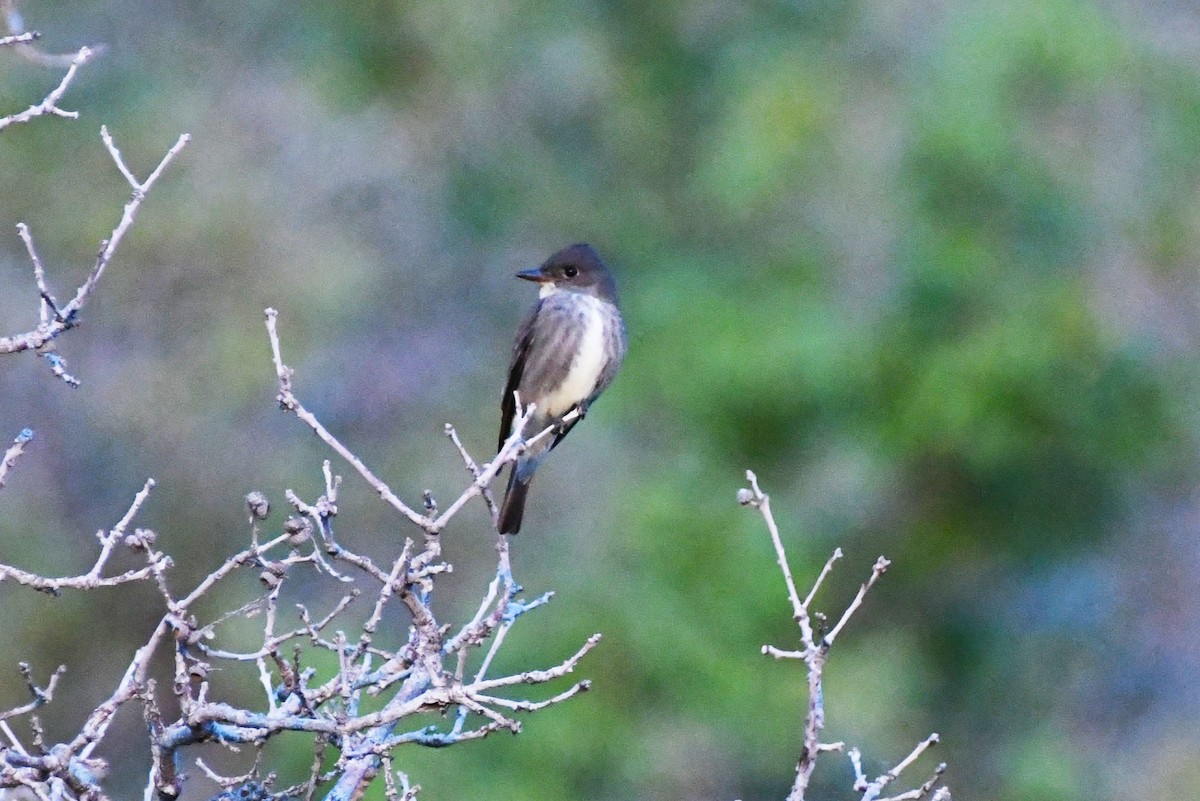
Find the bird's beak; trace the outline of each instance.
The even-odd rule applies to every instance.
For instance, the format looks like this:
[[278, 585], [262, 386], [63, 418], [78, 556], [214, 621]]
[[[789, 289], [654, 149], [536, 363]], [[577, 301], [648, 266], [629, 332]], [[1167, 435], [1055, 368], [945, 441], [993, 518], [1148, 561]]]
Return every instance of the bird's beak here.
[[550, 280], [539, 268], [535, 268], [516, 273], [516, 277], [526, 280], [541, 284]]

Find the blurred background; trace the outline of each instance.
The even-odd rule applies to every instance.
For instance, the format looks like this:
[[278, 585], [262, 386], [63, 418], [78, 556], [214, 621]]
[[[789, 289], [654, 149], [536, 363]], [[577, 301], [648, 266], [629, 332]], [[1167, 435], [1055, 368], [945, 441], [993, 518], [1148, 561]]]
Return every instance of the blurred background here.
[[[299, 421], [278, 411], [262, 309], [275, 305], [299, 397], [406, 500], [427, 488], [448, 504], [466, 477], [441, 428], [452, 421], [480, 460], [492, 454], [511, 337], [534, 292], [511, 276], [571, 241], [592, 241], [618, 274], [631, 351], [618, 381], [541, 473], [514, 554], [519, 581], [556, 599], [514, 628], [497, 668], [512, 671], [558, 663], [595, 630], [606, 638], [581, 667], [595, 691], [528, 719], [523, 735], [398, 755], [425, 799], [783, 799], [795, 771], [805, 694], [802, 668], [761, 657], [760, 645], [797, 642], [784, 590], [760, 516], [733, 501], [750, 467], [771, 495], [798, 580], [806, 587], [836, 545], [846, 552], [816, 606], [839, 615], [880, 553], [895, 561], [833, 651], [826, 678], [827, 738], [860, 745], [872, 773], [888, 769], [932, 730], [943, 742], [907, 779], [945, 760], [956, 798], [1020, 801], [1189, 797], [1200, 784], [1200, 498], [1196, 497], [1200, 326], [1200, 10], [1173, 0], [626, 2], [186, 2], [27, 0], [20, 8], [48, 51], [104, 42], [108, 53], [83, 69], [62, 104], [81, 119], [39, 119], [0, 135], [0, 334], [24, 332], [37, 322], [34, 277], [13, 225], [28, 222], [60, 298], [74, 292], [129, 192], [99, 141], [106, 123], [133, 169], [144, 177], [182, 131], [194, 139], [151, 194], [83, 318], [59, 346], [83, 386], [72, 391], [29, 353], [0, 360], [0, 440], [28, 426], [38, 433], [0, 497], [0, 561], [60, 575], [90, 567], [96, 530], [114, 525], [148, 476], [159, 484], [138, 519], [178, 561], [174, 587], [184, 590], [247, 540], [243, 495], [267, 492], [280, 525], [285, 487], [315, 499], [326, 451]], [[0, 586], [0, 708], [27, 700], [15, 661], [30, 660], [38, 677], [68, 663], [59, 698], [44, 714], [49, 737], [68, 737], [112, 686], [161, 613], [149, 587], [47, 596]], [[444, 536], [455, 571], [439, 588], [443, 619], [461, 621], [474, 610], [495, 564], [486, 516], [472, 507]], [[348, 475], [338, 524], [345, 544], [386, 559], [413, 530]], [[128, 710], [107, 747], [119, 795], [140, 792], [148, 760], [139, 712]], [[62, 75], [0, 52], [0, 113], [37, 103]], [[832, 754], [818, 765], [814, 798], [851, 799], [849, 761]], [[306, 741], [296, 738], [273, 755], [284, 782], [308, 769]], [[229, 676], [229, 697], [256, 704], [254, 676]], [[231, 582], [226, 601], [254, 597], [254, 575]], [[312, 605], [330, 604], [337, 588], [312, 586]], [[200, 776], [187, 786], [189, 799], [213, 792]]]

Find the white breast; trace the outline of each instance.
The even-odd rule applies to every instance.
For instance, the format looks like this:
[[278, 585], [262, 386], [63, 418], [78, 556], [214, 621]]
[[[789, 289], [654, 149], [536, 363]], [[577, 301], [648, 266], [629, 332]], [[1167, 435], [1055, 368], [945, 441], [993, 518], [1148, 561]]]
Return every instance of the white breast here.
[[543, 411], [552, 416], [560, 416], [593, 393], [605, 363], [605, 346], [604, 325], [606, 316], [600, 300], [587, 296], [581, 296], [585, 302], [585, 330], [581, 338], [579, 349], [561, 386], [543, 399]]

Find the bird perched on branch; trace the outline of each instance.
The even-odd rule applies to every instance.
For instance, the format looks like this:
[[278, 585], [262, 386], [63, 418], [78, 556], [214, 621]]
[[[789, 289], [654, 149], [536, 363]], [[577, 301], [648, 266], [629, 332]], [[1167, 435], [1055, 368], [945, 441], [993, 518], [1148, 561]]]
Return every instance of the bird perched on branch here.
[[[516, 534], [520, 529], [527, 492], [540, 462], [563, 439], [612, 380], [625, 355], [627, 345], [623, 321], [618, 309], [615, 281], [595, 250], [588, 244], [574, 244], [555, 253], [538, 268], [517, 273], [517, 277], [540, 284], [539, 301], [524, 318], [517, 332], [502, 402], [499, 448], [511, 434], [516, 412], [515, 391], [522, 405], [536, 404], [535, 412], [524, 430], [528, 438], [550, 426], [558, 426], [554, 432], [529, 445], [512, 467], [499, 518], [499, 531], [504, 534]], [[564, 422], [573, 410], [578, 415]]]

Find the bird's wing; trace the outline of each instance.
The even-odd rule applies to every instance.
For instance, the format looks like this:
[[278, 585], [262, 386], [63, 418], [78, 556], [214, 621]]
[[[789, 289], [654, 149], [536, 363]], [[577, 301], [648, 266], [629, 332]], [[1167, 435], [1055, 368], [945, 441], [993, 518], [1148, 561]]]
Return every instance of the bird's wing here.
[[[502, 399], [498, 450], [503, 447], [505, 440], [510, 436], [515, 413], [515, 403], [514, 392], [519, 389], [525, 370], [526, 357], [531, 345], [535, 320], [542, 305], [540, 301], [528, 312], [520, 324], [514, 342], [508, 372], [508, 377]], [[522, 397], [522, 403], [527, 404], [530, 399]]]

